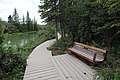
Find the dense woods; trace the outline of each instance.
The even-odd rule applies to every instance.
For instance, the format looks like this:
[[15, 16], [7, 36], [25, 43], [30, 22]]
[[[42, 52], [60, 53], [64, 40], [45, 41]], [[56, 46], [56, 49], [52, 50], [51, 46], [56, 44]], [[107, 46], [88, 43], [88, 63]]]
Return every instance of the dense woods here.
[[60, 28], [63, 38], [65, 37], [65, 34], [71, 35], [73, 41], [83, 42], [84, 43], [88, 42], [92, 42], [92, 40], [99, 39], [100, 42], [102, 46], [107, 47], [107, 49], [109, 49], [111, 48], [113, 43], [117, 40], [119, 39], [120, 27], [120, 5], [119, 7], [120, 1], [118, 0], [68, 0], [41, 0], [41, 3], [45, 3], [43, 5], [39, 5], [40, 10], [39, 11], [41, 14], [41, 16], [43, 19], [44, 17], [46, 22], [52, 22], [57, 25], [56, 26], [57, 30], [56, 28], [57, 31], [58, 27]]
[[56, 35], [59, 30], [62, 36], [62, 40], [60, 40], [54, 45], [55, 47], [53, 48], [60, 47], [57, 49], [63, 50], [67, 48], [70, 44], [76, 41], [102, 48], [107, 50], [108, 52], [107, 56], [107, 60], [98, 67], [98, 74], [101, 75], [102, 75], [102, 80], [119, 80], [120, 78], [119, 73], [120, 75], [120, 68], [119, 70], [120, 65], [119, 61], [120, 53], [120, 41], [119, 43], [120, 37], [120, 0], [40, 0], [41, 2], [41, 4], [39, 6], [39, 10], [38, 12], [42, 14], [40, 15], [47, 23], [51, 23], [57, 27], [55, 27], [56, 33]]

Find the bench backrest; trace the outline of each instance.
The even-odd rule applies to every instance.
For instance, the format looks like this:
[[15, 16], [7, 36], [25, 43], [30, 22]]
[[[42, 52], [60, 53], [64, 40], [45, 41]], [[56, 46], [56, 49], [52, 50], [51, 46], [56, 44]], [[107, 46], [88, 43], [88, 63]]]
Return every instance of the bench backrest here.
[[89, 49], [103, 53], [106, 53], [106, 50], [98, 48], [92, 46], [86, 45], [81, 43], [75, 42], [75, 44], [86, 48]]

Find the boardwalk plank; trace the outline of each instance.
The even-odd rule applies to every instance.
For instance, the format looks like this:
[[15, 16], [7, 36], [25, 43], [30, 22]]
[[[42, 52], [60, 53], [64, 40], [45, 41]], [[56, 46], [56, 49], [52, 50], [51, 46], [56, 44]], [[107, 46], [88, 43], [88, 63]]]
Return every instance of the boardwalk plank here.
[[61, 64], [58, 60], [57, 56], [56, 58], [55, 56], [54, 59], [59, 68], [60, 69], [67, 80], [73, 80], [66, 70]]
[[72, 74], [70, 75], [74, 78], [76, 79], [74, 80], [84, 80], [83, 76], [82, 78], [81, 76], [82, 75], [80, 75], [74, 70], [72, 66], [67, 63], [69, 62], [65, 62], [65, 59], [64, 61], [63, 56], [59, 56], [58, 59], [59, 57], [59, 61], [60, 59], [62, 63], [63, 62], [66, 66], [66, 67]]
[[[82, 67], [82, 69], [87, 71], [88, 73], [93, 74], [93, 70], [85, 64], [82, 64], [84, 63], [74, 57], [69, 55], [67, 55], [66, 58], [71, 62], [77, 66], [79, 68], [81, 68]], [[81, 66], [81, 67], [80, 67], [80, 66]]]
[[60, 57], [62, 60], [62, 62], [63, 60], [65, 64], [69, 66], [67, 67], [70, 67], [70, 71], [71, 69], [73, 73], [77, 75], [76, 76], [80, 79], [78, 80], [88, 80], [87, 76], [85, 76], [82, 72], [82, 71], [75, 67], [76, 66], [72, 63], [68, 63], [70, 62], [68, 61], [63, 57], [65, 56], [60, 56]]
[[75, 65], [78, 65], [73, 63], [73, 61], [72, 63], [70, 59], [69, 61], [66, 57], [66, 55], [62, 56], [61, 56], [64, 61], [67, 61], [65, 62], [69, 64], [68, 65], [72, 67], [72, 70], [73, 68], [76, 73], [77, 75], [78, 73], [80, 77], [81, 76], [84, 80], [89, 80], [88, 76], [90, 76], [85, 74], [86, 72], [87, 74], [86, 70], [83, 70], [83, 67], [85, 66], [79, 66], [79, 68]]

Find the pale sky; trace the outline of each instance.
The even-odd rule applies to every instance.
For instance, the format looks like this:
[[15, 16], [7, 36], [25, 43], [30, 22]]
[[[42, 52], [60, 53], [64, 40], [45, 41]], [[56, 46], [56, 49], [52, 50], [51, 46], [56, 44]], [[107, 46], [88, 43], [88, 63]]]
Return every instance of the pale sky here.
[[23, 15], [26, 17], [27, 11], [29, 11], [30, 18], [33, 19], [34, 19], [34, 15], [36, 19], [38, 23], [39, 24], [43, 24], [45, 23], [40, 23], [44, 20], [40, 19], [40, 15], [39, 17], [40, 13], [39, 15], [38, 12], [37, 12], [39, 8], [38, 7], [39, 3], [40, 5], [40, 0], [0, 0], [0, 16], [2, 19], [3, 20], [8, 21], [8, 16], [13, 14], [14, 9], [16, 8], [20, 18], [21, 20]]

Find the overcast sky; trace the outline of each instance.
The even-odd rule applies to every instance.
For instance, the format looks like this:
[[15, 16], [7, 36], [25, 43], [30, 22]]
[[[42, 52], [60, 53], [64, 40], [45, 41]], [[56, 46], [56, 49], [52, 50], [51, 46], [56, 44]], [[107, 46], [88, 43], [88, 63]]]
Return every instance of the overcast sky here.
[[40, 17], [37, 11], [38, 11], [38, 5], [40, 4], [40, 0], [0, 0], [0, 16], [3, 20], [8, 21], [8, 16], [13, 14], [14, 8], [16, 8], [20, 18], [22, 18], [23, 14], [26, 18], [27, 11], [29, 11], [29, 14], [32, 19], [34, 18], [34, 15], [36, 19], [39, 24], [43, 24], [45, 23], [40, 23], [44, 20], [40, 19]]

